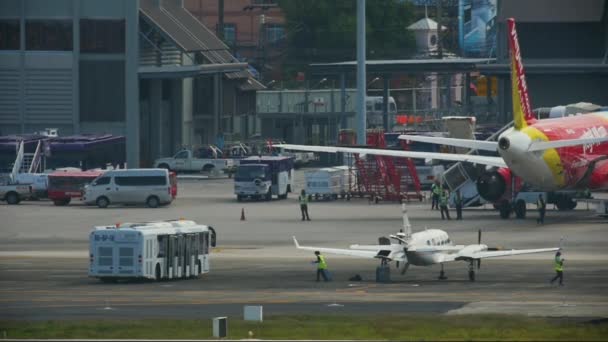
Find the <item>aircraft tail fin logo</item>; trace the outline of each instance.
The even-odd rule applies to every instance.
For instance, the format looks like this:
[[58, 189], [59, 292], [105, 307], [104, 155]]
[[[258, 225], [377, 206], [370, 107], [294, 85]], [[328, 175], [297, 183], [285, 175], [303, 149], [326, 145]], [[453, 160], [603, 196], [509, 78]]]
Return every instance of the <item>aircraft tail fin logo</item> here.
[[520, 47], [515, 26], [515, 22], [513, 18], [509, 18], [507, 21], [508, 25], [508, 36], [510, 51], [512, 97], [514, 122], [515, 129], [519, 130], [527, 126], [531, 122], [535, 121], [532, 111], [529, 98], [527, 86], [524, 69], [520, 52]]

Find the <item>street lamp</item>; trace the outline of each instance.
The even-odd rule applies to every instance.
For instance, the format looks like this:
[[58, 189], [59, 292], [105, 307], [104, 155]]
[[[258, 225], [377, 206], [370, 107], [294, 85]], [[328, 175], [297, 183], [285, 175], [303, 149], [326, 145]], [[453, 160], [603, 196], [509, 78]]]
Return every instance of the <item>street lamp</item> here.
[[319, 86], [328, 80], [326, 79], [328, 78], [324, 78], [320, 80], [316, 85], [311, 88], [311, 89], [314, 88], [318, 87]]
[[368, 87], [375, 82], [381, 79], [379, 78], [381, 77], [376, 77], [370, 81], [367, 85], [366, 87]]

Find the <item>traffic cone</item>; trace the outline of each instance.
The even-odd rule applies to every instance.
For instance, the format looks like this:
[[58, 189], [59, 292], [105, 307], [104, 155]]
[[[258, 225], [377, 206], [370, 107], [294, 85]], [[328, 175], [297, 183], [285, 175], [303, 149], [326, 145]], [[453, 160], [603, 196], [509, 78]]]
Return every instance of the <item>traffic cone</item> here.
[[242, 208], [240, 220], [243, 221], [245, 221], [246, 220], [245, 215], [245, 213], [244, 208]]

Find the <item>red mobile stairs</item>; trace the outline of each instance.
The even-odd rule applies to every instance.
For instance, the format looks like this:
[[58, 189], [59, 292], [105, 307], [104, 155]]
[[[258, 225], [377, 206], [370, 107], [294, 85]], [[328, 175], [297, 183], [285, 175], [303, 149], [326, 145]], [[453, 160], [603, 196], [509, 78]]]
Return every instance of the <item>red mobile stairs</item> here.
[[[372, 155], [368, 155], [360, 158], [359, 154], [354, 154], [354, 166], [356, 169], [357, 180], [355, 185], [350, 182], [350, 192], [363, 196], [369, 196], [371, 200], [377, 202], [381, 200], [402, 202], [403, 200], [408, 201], [415, 199], [422, 200], [420, 183], [415, 166], [410, 158], [402, 158], [386, 156]], [[383, 130], [370, 130], [367, 132], [366, 147], [377, 148], [387, 148]], [[341, 132], [340, 140], [342, 144], [349, 145], [354, 145], [353, 132]], [[409, 148], [405, 142], [401, 142], [401, 147], [407, 150]]]

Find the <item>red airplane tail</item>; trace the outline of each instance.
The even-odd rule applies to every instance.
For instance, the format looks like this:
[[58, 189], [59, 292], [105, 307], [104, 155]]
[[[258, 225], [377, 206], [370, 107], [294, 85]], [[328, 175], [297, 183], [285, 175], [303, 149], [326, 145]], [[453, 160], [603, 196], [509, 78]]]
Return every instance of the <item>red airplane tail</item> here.
[[508, 37], [510, 50], [511, 75], [512, 96], [513, 106], [514, 125], [515, 129], [519, 130], [525, 127], [530, 123], [535, 121], [535, 119], [531, 108], [524, 69], [520, 52], [520, 47], [515, 26], [515, 20], [512, 18], [507, 19], [508, 29]]

